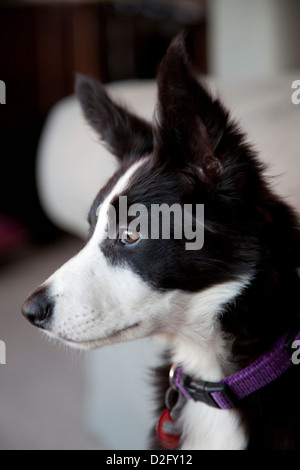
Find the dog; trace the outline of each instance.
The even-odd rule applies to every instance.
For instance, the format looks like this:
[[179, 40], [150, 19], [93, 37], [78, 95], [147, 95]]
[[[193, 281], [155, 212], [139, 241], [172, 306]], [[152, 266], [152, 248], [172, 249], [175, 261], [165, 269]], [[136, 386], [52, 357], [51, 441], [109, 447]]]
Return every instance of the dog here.
[[[159, 400], [166, 394], [166, 405], [159, 403], [160, 414], [152, 449], [300, 449], [300, 368], [291, 360], [299, 339], [300, 284], [297, 269], [300, 264], [300, 234], [297, 218], [293, 210], [272, 191], [266, 179], [264, 166], [223, 103], [199, 80], [188, 56], [185, 35], [180, 33], [171, 43], [158, 69], [157, 76], [158, 94], [156, 111], [151, 124], [111, 99], [101, 84], [91, 78], [80, 76], [77, 81], [76, 92], [87, 121], [119, 161], [119, 168], [95, 198], [88, 216], [90, 231], [87, 242], [81, 251], [59, 269], [30, 295], [22, 307], [22, 312], [30, 322], [71, 347], [89, 350], [120, 342], [155, 336], [166, 342], [166, 356], [157, 393]], [[125, 199], [129, 207], [144, 207], [149, 210], [154, 205], [189, 207], [193, 233], [198, 222], [196, 206], [204, 207], [204, 243], [194, 249], [187, 249], [187, 236], [175, 237], [175, 216], [170, 218], [170, 237], [144, 236], [145, 225], [142, 221], [131, 228], [132, 214], [124, 224], [120, 216], [120, 203]], [[115, 237], [106, 235], [113, 213], [117, 219]]]

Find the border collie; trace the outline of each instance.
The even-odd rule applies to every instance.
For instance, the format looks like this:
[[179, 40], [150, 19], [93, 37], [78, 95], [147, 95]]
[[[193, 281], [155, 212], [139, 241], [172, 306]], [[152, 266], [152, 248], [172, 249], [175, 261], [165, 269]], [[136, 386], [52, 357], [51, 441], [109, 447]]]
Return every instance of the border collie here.
[[[90, 235], [84, 248], [33, 292], [21, 309], [30, 322], [72, 347], [90, 349], [151, 336], [160, 336], [166, 343], [167, 353], [165, 379], [158, 396], [166, 394], [166, 408], [158, 421], [156, 449], [300, 449], [300, 369], [292, 359], [299, 345], [299, 328], [300, 286], [296, 268], [300, 265], [300, 235], [296, 217], [291, 208], [274, 194], [266, 182], [264, 167], [225, 107], [197, 78], [186, 53], [186, 37], [182, 34], [174, 38], [157, 71], [158, 101], [152, 125], [112, 101], [98, 81], [82, 76], [78, 78], [76, 89], [85, 117], [119, 161], [119, 169], [97, 195], [89, 213]], [[144, 232], [152, 224], [150, 207], [162, 204], [189, 208], [193, 234], [200, 222], [196, 208], [204, 206], [204, 243], [194, 249], [187, 249], [188, 236], [174, 236], [179, 221], [170, 213], [170, 237], [163, 237], [160, 227], [156, 238]], [[120, 205], [125, 197], [128, 207], [145, 207], [149, 218], [132, 226], [134, 211], [128, 211], [126, 222], [120, 215]], [[115, 236], [108, 236], [108, 225], [115, 225]]]

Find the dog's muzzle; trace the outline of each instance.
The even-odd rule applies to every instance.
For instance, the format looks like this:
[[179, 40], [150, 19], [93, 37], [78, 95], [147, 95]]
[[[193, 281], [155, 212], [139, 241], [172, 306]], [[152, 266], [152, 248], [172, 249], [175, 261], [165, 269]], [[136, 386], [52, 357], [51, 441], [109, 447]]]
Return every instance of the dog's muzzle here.
[[28, 298], [25, 302], [22, 307], [22, 314], [34, 325], [42, 329], [48, 329], [52, 320], [54, 308], [54, 302], [51, 300], [46, 287], [43, 286], [36, 289]]

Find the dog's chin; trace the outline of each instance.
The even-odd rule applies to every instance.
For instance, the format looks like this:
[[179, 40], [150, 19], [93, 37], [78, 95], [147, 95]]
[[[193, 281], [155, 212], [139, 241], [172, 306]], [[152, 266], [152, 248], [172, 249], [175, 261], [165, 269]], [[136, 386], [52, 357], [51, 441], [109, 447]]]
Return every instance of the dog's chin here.
[[71, 337], [62, 333], [55, 333], [51, 331], [44, 331], [47, 335], [62, 342], [66, 345], [74, 349], [87, 350], [91, 350], [100, 348], [107, 345], [129, 341], [136, 340], [139, 336], [137, 331], [141, 324], [139, 322], [119, 330], [118, 330], [99, 338], [87, 339], [74, 339]]

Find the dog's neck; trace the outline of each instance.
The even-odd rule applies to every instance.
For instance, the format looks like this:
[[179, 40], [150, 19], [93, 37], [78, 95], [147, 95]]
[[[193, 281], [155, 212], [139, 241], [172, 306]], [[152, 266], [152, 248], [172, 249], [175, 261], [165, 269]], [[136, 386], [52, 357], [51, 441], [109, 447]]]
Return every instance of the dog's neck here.
[[[253, 361], [285, 333], [289, 329], [291, 321], [288, 316], [293, 317], [298, 301], [290, 300], [286, 324], [282, 324], [281, 303], [277, 306], [272, 299], [272, 294], [277, 300], [275, 288], [266, 296], [267, 289], [261, 289], [260, 298], [250, 275], [242, 278], [238, 281], [227, 283], [209, 288], [197, 294], [188, 294], [172, 299], [173, 317], [173, 327], [167, 336], [167, 340], [171, 353], [170, 358], [172, 363], [180, 367], [191, 377], [195, 380], [217, 382], [249, 365]], [[181, 449], [245, 449], [248, 445], [248, 423], [245, 419], [244, 412], [236, 409], [226, 410], [215, 409], [204, 403], [189, 400], [181, 411], [182, 436]], [[253, 322], [254, 312], [257, 322], [252, 330], [254, 344], [259, 339], [259, 346], [253, 350], [251, 339], [247, 338], [239, 345], [236, 340], [242, 335], [231, 330], [238, 328], [235, 318], [240, 318], [239, 309], [245, 314], [246, 309], [245, 321]], [[264, 315], [272, 315], [273, 321], [272, 328], [266, 329], [266, 324], [258, 321]], [[178, 319], [175, 308], [175, 304], [181, 315]], [[286, 299], [292, 299], [295, 297], [287, 294]], [[266, 330], [268, 334], [267, 341], [264, 341]]]
[[[185, 372], [195, 380], [217, 382], [245, 367], [254, 360], [257, 356], [250, 357], [251, 341], [249, 341], [249, 352], [246, 347], [246, 362], [240, 354], [242, 362], [238, 365], [237, 361], [232, 362], [233, 357], [232, 353], [233, 348], [237, 349], [235, 336], [230, 334], [228, 330], [224, 329], [224, 312], [220, 315], [206, 315], [206, 321], [193, 323], [199, 328], [194, 328], [191, 322], [188, 335], [188, 329], [183, 328], [180, 333], [176, 334], [169, 338], [171, 346], [171, 359], [172, 363], [182, 367]], [[181, 412], [182, 436], [181, 449], [245, 449], [248, 445], [248, 425], [243, 413], [237, 409], [223, 410], [213, 408], [204, 403], [188, 400]], [[286, 319], [287, 324], [280, 327], [279, 324], [272, 327], [269, 340], [269, 346], [273, 345], [272, 341], [278, 340], [290, 327], [291, 320]], [[244, 308], [249, 296], [255, 300], [255, 296], [251, 295], [251, 288], [246, 288], [247, 283], [244, 284], [242, 304]], [[265, 302], [260, 305], [251, 306], [259, 311], [259, 308], [273, 312], [275, 319], [276, 306], [270, 303], [271, 308]], [[216, 292], [211, 291], [206, 294], [200, 294], [198, 300], [206, 301], [202, 305], [208, 304], [208, 299], [216, 298]], [[294, 317], [296, 309], [297, 299], [289, 304], [289, 316]], [[237, 295], [232, 302], [226, 304], [227, 309], [230, 304], [232, 309], [240, 308]], [[189, 318], [192, 319], [196, 309], [197, 301], [189, 313]], [[213, 300], [210, 304], [210, 312], [213, 312]], [[205, 312], [201, 311], [201, 317], [205, 319]], [[233, 292], [234, 286], [226, 285]], [[261, 355], [264, 351], [257, 351], [256, 355]], [[218, 294], [223, 295], [219, 289]], [[198, 311], [202, 310], [199, 305]]]
[[[231, 344], [231, 339], [223, 335], [218, 319], [223, 306], [237, 297], [246, 287], [249, 283], [249, 277], [245, 277], [239, 281], [213, 287], [196, 295], [192, 295], [189, 300], [185, 297], [185, 323], [183, 319], [181, 326], [177, 333], [169, 334], [167, 340], [170, 347], [172, 363], [182, 366], [186, 373], [195, 379], [216, 382], [221, 380], [227, 375], [235, 372], [230, 364]], [[182, 409], [180, 418], [182, 429], [181, 449], [244, 449], [247, 445], [247, 435], [242, 423], [242, 419], [239, 412], [235, 410], [223, 410], [215, 409], [205, 404], [189, 400]]]
[[[237, 410], [223, 410], [212, 408], [204, 403], [196, 402], [189, 400], [182, 410], [180, 419], [182, 428], [182, 438], [181, 449], [191, 450], [196, 449], [217, 449], [224, 450], [229, 449], [234, 450], [245, 449], [247, 446], [247, 438], [246, 431], [243, 425], [240, 414]], [[195, 343], [187, 342], [178, 337], [173, 338], [173, 348], [172, 359], [175, 364], [181, 364], [186, 371], [193, 377], [209, 381], [220, 381], [224, 376], [223, 367], [226, 361], [226, 348], [219, 332], [215, 331], [214, 338], [200, 345]]]

